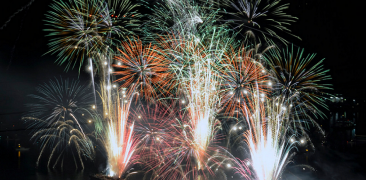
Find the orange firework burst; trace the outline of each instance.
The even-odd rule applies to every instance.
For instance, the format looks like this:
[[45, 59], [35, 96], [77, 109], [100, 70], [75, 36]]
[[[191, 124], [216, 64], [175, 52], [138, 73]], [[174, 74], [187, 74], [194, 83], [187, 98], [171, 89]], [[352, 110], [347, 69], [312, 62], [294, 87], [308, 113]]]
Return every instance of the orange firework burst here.
[[168, 70], [167, 64], [163, 56], [159, 52], [161, 51], [155, 45], [149, 44], [144, 46], [140, 39], [132, 39], [128, 39], [128, 41], [122, 43], [122, 48], [118, 49], [121, 54], [114, 58], [119, 62], [113, 66], [121, 69], [114, 72], [114, 75], [122, 77], [116, 79], [115, 82], [122, 82], [121, 87], [128, 88], [128, 95], [136, 93], [142, 93], [146, 99], [151, 98], [158, 96], [156, 92], [157, 87], [164, 87], [168, 81], [167, 80], [171, 75], [167, 72]]
[[222, 98], [221, 105], [226, 113], [233, 115], [244, 103], [248, 101], [248, 96], [251, 94], [250, 89], [255, 86], [259, 85], [258, 86], [259, 93], [263, 102], [266, 95], [268, 84], [268, 79], [267, 81], [268, 74], [265, 68], [253, 58], [250, 52], [246, 52], [244, 48], [240, 48], [236, 52], [232, 47], [231, 52], [227, 53], [222, 62], [221, 74], [222, 80], [220, 93]]

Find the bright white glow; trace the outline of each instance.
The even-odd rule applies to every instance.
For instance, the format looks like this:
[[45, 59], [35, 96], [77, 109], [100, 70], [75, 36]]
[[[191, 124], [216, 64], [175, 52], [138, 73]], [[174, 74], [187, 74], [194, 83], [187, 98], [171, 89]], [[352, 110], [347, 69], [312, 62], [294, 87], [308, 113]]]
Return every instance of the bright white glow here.
[[277, 106], [278, 106], [278, 103], [274, 104]]
[[159, 140], [159, 137], [157, 137], [156, 140]]
[[91, 123], [91, 120], [87, 121], [90, 123]]
[[231, 164], [227, 164], [227, 167], [230, 168], [231, 166]]
[[122, 93], [125, 94], [127, 92], [123, 90]]
[[286, 107], [282, 107], [283, 110], [286, 110]]
[[292, 138], [289, 140], [292, 142], [294, 142], [294, 139]]
[[93, 105], [92, 108], [95, 109], [95, 105]]
[[110, 67], [109, 72], [112, 72], [112, 69]]
[[116, 63], [119, 65], [121, 65], [121, 62]]
[[235, 125], [233, 128], [234, 131], [238, 129], [237, 128]]
[[299, 141], [303, 144], [305, 141], [303, 140]]
[[185, 102], [185, 100], [182, 100], [181, 103], [184, 104]]
[[250, 161], [247, 161], [246, 164], [248, 166], [251, 164]]
[[111, 90], [111, 86], [109, 84], [106, 88], [109, 90], [110, 88]]
[[116, 88], [117, 87], [114, 83], [113, 87]]
[[266, 71], [262, 70], [262, 74], [263, 73]]
[[197, 43], [200, 42], [200, 38], [195, 38], [195, 42]]
[[126, 95], [123, 95], [123, 97], [126, 97]]
[[142, 116], [138, 116], [139, 120], [141, 117]]
[[264, 100], [264, 98], [261, 98], [262, 103]]
[[109, 64], [105, 61], [104, 64], [105, 65]]
[[268, 84], [270, 86], [272, 86], [272, 82], [269, 81]]
[[240, 126], [239, 129], [240, 130], [243, 128]]
[[230, 91], [230, 94], [233, 94], [233, 91]]
[[294, 105], [290, 104], [290, 108], [291, 107]]
[[127, 103], [129, 101], [126, 100], [123, 102]]
[[244, 90], [244, 93], [247, 94], [247, 90]]
[[266, 95], [262, 93], [261, 96], [262, 97], [264, 97]]
[[89, 70], [92, 70], [92, 66], [89, 66]]

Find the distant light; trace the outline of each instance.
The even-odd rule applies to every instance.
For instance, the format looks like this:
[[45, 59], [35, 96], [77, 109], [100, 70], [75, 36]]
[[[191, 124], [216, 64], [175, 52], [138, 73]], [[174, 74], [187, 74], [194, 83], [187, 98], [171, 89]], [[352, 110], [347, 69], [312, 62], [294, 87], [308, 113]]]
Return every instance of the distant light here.
[[283, 110], [286, 110], [286, 107], [282, 107]]
[[107, 65], [109, 63], [105, 62], [104, 61], [104, 65]]
[[112, 72], [112, 69], [110, 67], [109, 72]]
[[91, 120], [87, 121], [90, 123], [91, 123]]
[[303, 140], [299, 141], [303, 144], [305, 141]]
[[123, 95], [123, 97], [126, 97], [126, 95]]
[[129, 101], [126, 100], [123, 102], [127, 103]]
[[278, 103], [274, 104], [277, 106], [278, 106]]
[[156, 140], [159, 140], [159, 137], [157, 137]]
[[91, 67], [90, 65], [89, 70], [92, 70], [92, 66]]
[[272, 82], [269, 81], [268, 84], [270, 86], [272, 86]]
[[116, 88], [117, 87], [114, 83], [113, 87]]
[[141, 117], [142, 116], [138, 116], [139, 120]]
[[240, 126], [239, 129], [240, 130], [243, 128]]
[[110, 88], [111, 90], [111, 86], [109, 84], [106, 88], [109, 90]]
[[104, 113], [107, 115], [108, 115], [108, 113]]
[[125, 94], [127, 92], [123, 90], [122, 93]]
[[262, 103], [264, 100], [264, 98], [261, 98]]
[[290, 104], [290, 108], [291, 107], [294, 105]]
[[233, 91], [230, 91], [230, 94], [233, 94]]
[[227, 164], [227, 167], [230, 168], [231, 166], [231, 164]]
[[263, 73], [266, 71], [262, 70], [262, 74]]
[[244, 93], [247, 94], [247, 90], [244, 90]]
[[289, 140], [292, 142], [294, 142], [294, 139], [292, 138]]
[[121, 62], [116, 63], [119, 65], [121, 65]]
[[181, 103], [184, 104], [185, 102], [185, 100], [182, 100]]
[[262, 97], [266, 96], [262, 93], [261, 96]]
[[234, 131], [238, 129], [237, 128], [235, 125], [233, 128]]
[[250, 161], [247, 161], [246, 164], [248, 166], [251, 164]]
[[93, 105], [92, 108], [95, 109], [95, 105]]

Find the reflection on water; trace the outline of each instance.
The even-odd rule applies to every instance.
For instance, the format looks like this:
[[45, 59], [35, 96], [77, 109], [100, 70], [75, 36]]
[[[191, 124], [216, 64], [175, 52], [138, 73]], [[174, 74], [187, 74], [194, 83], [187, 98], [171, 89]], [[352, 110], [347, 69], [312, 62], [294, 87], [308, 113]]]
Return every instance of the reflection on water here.
[[44, 156], [40, 167], [36, 169], [36, 162], [38, 155], [38, 151], [17, 151], [14, 149], [4, 148], [4, 146], [0, 146], [0, 179], [3, 180], [66, 180], [88, 180], [90, 179], [89, 175], [98, 171], [93, 167], [93, 163], [89, 163], [89, 165], [86, 165], [84, 170], [78, 169], [71, 165], [65, 165], [63, 169], [59, 167], [54, 169], [55, 168], [46, 168], [48, 156]]
[[48, 179], [57, 180], [69, 180], [67, 179], [74, 180], [79, 180], [90, 179], [87, 173], [86, 175], [84, 170], [79, 170], [72, 172], [67, 172], [59, 170], [47, 168], [47, 171], [39, 171], [39, 170], [35, 172], [35, 180], [50, 180]]

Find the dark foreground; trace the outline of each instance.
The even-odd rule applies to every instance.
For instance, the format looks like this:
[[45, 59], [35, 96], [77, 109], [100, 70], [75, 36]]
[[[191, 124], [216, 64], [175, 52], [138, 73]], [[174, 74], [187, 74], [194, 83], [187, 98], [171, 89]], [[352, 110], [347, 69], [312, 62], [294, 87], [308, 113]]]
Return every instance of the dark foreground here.
[[[296, 180], [296, 179], [309, 180], [349, 180], [362, 180], [366, 179], [366, 137], [360, 136], [355, 140], [359, 143], [350, 143], [340, 146], [334, 147], [328, 146], [316, 145], [316, 151], [309, 153], [301, 153], [296, 156], [293, 163], [288, 165], [281, 179]], [[59, 168], [52, 169], [45, 166], [47, 163], [47, 155], [43, 157], [42, 165], [38, 168], [34, 167], [38, 157], [38, 151], [32, 150], [20, 152], [14, 149], [6, 147], [4, 143], [1, 143], [0, 150], [0, 179], [5, 180], [75, 180], [94, 180], [91, 176], [101, 172], [103, 170], [103, 163], [101, 163], [101, 160], [93, 162], [85, 162], [85, 169], [81, 171], [81, 168], [76, 169], [73, 165], [65, 165], [63, 171]], [[307, 164], [313, 167], [316, 171], [300, 166], [296, 166], [299, 164]], [[232, 174], [227, 176], [227, 179], [241, 179], [236, 175]], [[96, 164], [102, 164], [102, 165], [94, 165]]]

